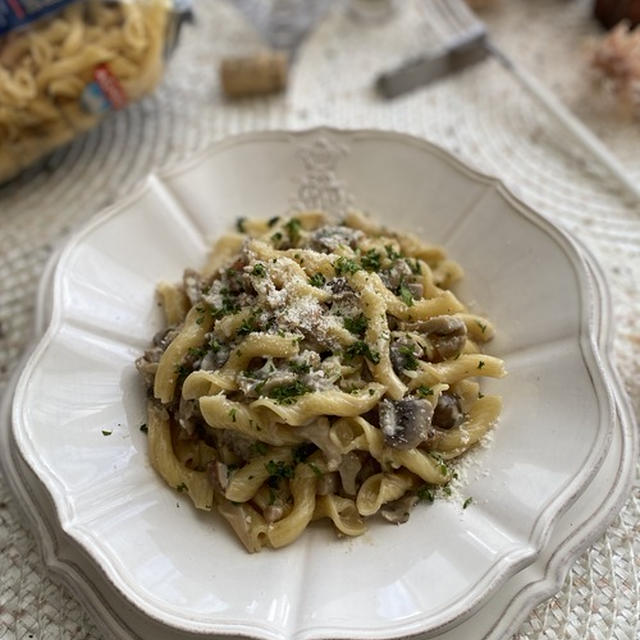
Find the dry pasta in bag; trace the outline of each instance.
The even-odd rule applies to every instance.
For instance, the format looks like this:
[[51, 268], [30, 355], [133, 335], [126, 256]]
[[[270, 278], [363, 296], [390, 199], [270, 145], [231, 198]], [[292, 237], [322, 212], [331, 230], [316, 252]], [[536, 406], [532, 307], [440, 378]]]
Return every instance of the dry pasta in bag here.
[[0, 182], [11, 178], [34, 161], [92, 127], [108, 112], [119, 109], [151, 92], [161, 79], [166, 53], [173, 48], [181, 20], [188, 13], [188, 6], [178, 10], [171, 0], [135, 0], [112, 2], [101, 0], [52, 1], [42, 0], [0, 0]]

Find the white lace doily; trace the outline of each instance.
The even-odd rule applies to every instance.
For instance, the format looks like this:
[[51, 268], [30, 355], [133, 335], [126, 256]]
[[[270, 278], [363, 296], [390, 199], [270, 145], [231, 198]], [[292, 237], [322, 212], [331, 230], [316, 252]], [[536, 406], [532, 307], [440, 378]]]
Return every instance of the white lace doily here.
[[[173, 164], [228, 134], [257, 129], [309, 127], [318, 124], [393, 129], [415, 134], [437, 142], [488, 173], [498, 175], [527, 202], [577, 235], [593, 250], [605, 268], [611, 284], [617, 325], [616, 358], [637, 414], [640, 410], [640, 210], [624, 204], [615, 184], [593, 159], [585, 156], [495, 61], [488, 61], [468, 71], [390, 103], [378, 101], [371, 88], [374, 75], [411, 56], [441, 43], [444, 34], [429, 12], [429, 0], [404, 0], [394, 22], [381, 25], [356, 24], [337, 7], [299, 50], [287, 95], [228, 104], [219, 93], [216, 64], [222, 55], [246, 53], [260, 47], [257, 36], [233, 8], [217, 0], [196, 1], [197, 24], [185, 30], [162, 87], [152, 97], [108, 119], [102, 126], [55, 154], [41, 167], [0, 190], [0, 391], [30, 338], [35, 293], [39, 276], [49, 253], [88, 217], [129, 190], [154, 167]], [[595, 130], [640, 181], [640, 122], [622, 121], [609, 101], [593, 93], [585, 63], [585, 40], [599, 30], [589, 18], [589, 0], [503, 0], [493, 12], [484, 15], [498, 44], [515, 60], [550, 86], [581, 119]], [[630, 639], [640, 637], [640, 490], [637, 484], [616, 522], [573, 566], [560, 593], [535, 609], [516, 636], [522, 639]], [[103, 639], [103, 635], [67, 591], [53, 583], [37, 554], [36, 542], [19, 523], [15, 506], [0, 478], [0, 638], [7, 639]]]

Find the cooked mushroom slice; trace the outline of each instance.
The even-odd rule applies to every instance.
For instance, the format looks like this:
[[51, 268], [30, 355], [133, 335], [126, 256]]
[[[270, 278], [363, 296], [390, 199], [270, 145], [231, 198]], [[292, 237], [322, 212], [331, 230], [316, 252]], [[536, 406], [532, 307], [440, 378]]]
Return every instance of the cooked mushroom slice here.
[[357, 491], [356, 478], [362, 467], [362, 464], [356, 452], [351, 451], [343, 456], [338, 469], [342, 483], [343, 488], [346, 494], [354, 497]]
[[428, 334], [432, 345], [432, 352], [429, 359], [434, 362], [438, 362], [455, 357], [461, 353], [466, 341], [467, 331], [466, 326], [462, 319], [454, 316], [446, 315], [433, 317], [423, 322], [419, 323], [419, 330]]
[[136, 368], [143, 378], [146, 388], [151, 391], [153, 388], [155, 377], [158, 367], [158, 363], [147, 359], [146, 355], [136, 359], [135, 364]]
[[390, 346], [389, 353], [393, 368], [396, 374], [400, 375], [406, 371], [412, 371], [418, 369], [418, 360], [424, 353], [423, 348], [408, 338], [401, 337], [393, 342]]
[[197, 400], [188, 400], [182, 397], [180, 397], [179, 405], [177, 415], [179, 425], [183, 430], [191, 436], [194, 432], [198, 422], [201, 418], [201, 414], [199, 408], [199, 404]]
[[418, 282], [412, 282], [406, 284], [406, 288], [410, 291], [414, 299], [419, 299], [423, 297], [424, 293], [424, 287], [422, 283]]
[[460, 425], [464, 420], [464, 415], [461, 409], [459, 397], [455, 394], [444, 392], [439, 396], [438, 401], [434, 410], [432, 421], [433, 426], [446, 430], [454, 428]]
[[229, 473], [228, 466], [222, 462], [218, 461], [212, 461], [208, 464], [207, 469], [208, 475], [210, 482], [214, 488], [224, 494], [224, 493], [228, 486], [228, 479]]
[[388, 503], [383, 506], [380, 511], [381, 516], [390, 522], [397, 524], [404, 524], [409, 518], [411, 510], [414, 508], [418, 501], [418, 497], [415, 495], [406, 495], [399, 499]]
[[337, 472], [333, 472], [324, 474], [319, 478], [317, 486], [317, 491], [318, 495], [328, 495], [332, 494], [337, 493], [339, 486], [339, 476]]
[[405, 450], [414, 448], [429, 437], [431, 429], [431, 420], [433, 412], [432, 406], [427, 400], [409, 397], [397, 401], [383, 400], [379, 406], [379, 423], [384, 435], [386, 445], [398, 449]]
[[406, 281], [412, 277], [412, 273], [408, 264], [403, 260], [397, 260], [387, 273], [381, 273], [380, 276], [384, 284], [391, 290], [396, 290]]
[[348, 246], [354, 249], [357, 241], [363, 235], [362, 231], [341, 226], [331, 226], [327, 225], [318, 229], [311, 234], [310, 241], [310, 245], [313, 250], [325, 253], [329, 253], [333, 252], [341, 245]]
[[284, 505], [280, 505], [274, 504], [266, 507], [263, 512], [263, 515], [267, 523], [275, 522], [283, 518], [285, 514], [285, 509]]
[[217, 429], [216, 433], [220, 447], [226, 447], [228, 451], [238, 458], [243, 461], [248, 461], [252, 456], [253, 452], [252, 445], [255, 443], [253, 439], [237, 431], [229, 429]]
[[213, 371], [222, 367], [228, 359], [230, 354], [230, 347], [227, 345], [221, 345], [208, 351], [201, 360], [200, 365], [200, 370]]

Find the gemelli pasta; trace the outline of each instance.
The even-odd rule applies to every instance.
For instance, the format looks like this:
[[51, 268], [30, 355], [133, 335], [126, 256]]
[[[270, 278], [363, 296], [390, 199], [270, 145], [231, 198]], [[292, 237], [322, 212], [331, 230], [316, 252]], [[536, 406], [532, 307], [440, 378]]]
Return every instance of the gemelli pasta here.
[[175, 36], [175, 24], [178, 14], [173, 12], [171, 0], [134, 0], [111, 2], [92, 0], [52, 3], [63, 6], [26, 25], [19, 22], [29, 19], [28, 4], [21, 0], [14, 0], [6, 9], [17, 22], [11, 29], [0, 20], [0, 181], [10, 178], [38, 158], [72, 139], [75, 135], [92, 127], [111, 109], [118, 109], [150, 92], [159, 83], [163, 70], [163, 56]]
[[154, 468], [173, 489], [188, 493], [196, 508], [220, 512], [250, 552], [289, 545], [316, 519], [329, 519], [339, 535], [356, 536], [365, 532], [365, 519], [377, 515], [393, 523], [405, 523], [413, 506], [453, 478], [451, 462], [479, 441], [499, 418], [500, 397], [480, 393], [477, 376], [502, 377], [505, 373], [502, 360], [482, 353], [482, 345], [495, 335], [491, 322], [470, 312], [449, 288], [462, 276], [462, 269], [437, 246], [425, 244], [413, 235], [392, 232], [359, 213], [350, 213], [337, 224], [319, 212], [305, 212], [291, 218], [239, 220], [237, 232], [221, 236], [202, 272], [187, 269], [180, 284], [161, 283], [157, 290], [168, 323], [136, 364], [147, 386], [149, 454]]

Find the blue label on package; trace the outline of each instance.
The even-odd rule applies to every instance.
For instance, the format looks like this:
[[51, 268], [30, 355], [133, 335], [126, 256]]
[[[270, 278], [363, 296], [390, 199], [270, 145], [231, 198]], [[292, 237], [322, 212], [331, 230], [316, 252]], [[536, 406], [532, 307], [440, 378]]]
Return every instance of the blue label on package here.
[[8, 32], [16, 28], [33, 21], [47, 14], [58, 10], [62, 7], [77, 0], [0, 0], [0, 35]]

